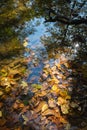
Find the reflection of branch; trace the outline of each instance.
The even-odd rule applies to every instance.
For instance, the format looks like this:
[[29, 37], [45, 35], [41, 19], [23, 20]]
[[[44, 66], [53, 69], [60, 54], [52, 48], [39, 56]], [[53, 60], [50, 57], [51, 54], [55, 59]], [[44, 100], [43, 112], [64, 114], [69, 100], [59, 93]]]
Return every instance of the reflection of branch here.
[[[55, 10], [51, 9], [48, 9], [47, 7], [48, 13], [49, 11], [48, 18], [45, 18], [45, 22], [60, 22], [64, 24], [71, 25], [76, 25], [83, 24], [87, 24], [87, 18], [80, 18], [76, 17], [78, 16], [78, 13], [74, 15], [73, 13], [75, 13], [74, 10], [74, 8], [76, 4], [76, 0], [73, 2], [72, 10], [71, 8], [70, 18], [61, 14], [60, 14], [59, 10], [57, 13]], [[86, 1], [87, 0], [84, 0], [83, 3], [80, 4], [78, 9], [76, 10], [80, 11], [83, 6], [85, 5]]]
[[80, 9], [85, 5], [87, 1], [85, 0], [82, 2], [84, 3], [81, 3], [78, 9], [78, 10], [82, 10]]
[[52, 18], [50, 19], [51, 18], [47, 19], [45, 17], [45, 22], [60, 22], [64, 24], [73, 25], [86, 24], [87, 24], [87, 18], [74, 19], [70, 20], [70, 19], [64, 16], [60, 16], [58, 15], [56, 16], [55, 17], [55, 18], [50, 17]]

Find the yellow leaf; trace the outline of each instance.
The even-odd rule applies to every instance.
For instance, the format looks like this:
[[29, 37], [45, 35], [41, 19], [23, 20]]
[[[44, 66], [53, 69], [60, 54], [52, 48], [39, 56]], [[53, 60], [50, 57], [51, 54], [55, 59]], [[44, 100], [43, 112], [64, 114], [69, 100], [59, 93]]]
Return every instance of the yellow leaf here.
[[46, 104], [45, 103], [42, 107], [42, 112], [43, 112], [48, 109], [48, 105]]
[[22, 80], [21, 86], [22, 84], [22, 88], [28, 87], [28, 86], [27, 82], [23, 81]]
[[28, 117], [27, 117], [24, 115], [22, 115], [23, 120], [24, 118], [24, 122], [25, 126], [28, 121], [29, 120]]
[[61, 105], [61, 110], [63, 114], [68, 114], [69, 112], [69, 105], [68, 104], [65, 104]]
[[58, 97], [58, 102], [56, 103], [60, 106], [67, 103], [67, 100], [61, 97]]
[[0, 96], [4, 95], [3, 94], [3, 93], [0, 89]]
[[8, 85], [5, 89], [5, 90], [8, 94], [11, 90], [11, 87], [9, 86]]
[[60, 96], [64, 97], [68, 96], [68, 92], [64, 90], [65, 91], [60, 91]]
[[64, 98], [67, 99], [71, 99], [71, 96], [68, 95]]
[[25, 48], [28, 44], [28, 43], [25, 39], [23, 45]]
[[57, 85], [53, 85], [52, 90], [55, 91], [58, 89]]
[[0, 111], [0, 119], [2, 116], [2, 111]]

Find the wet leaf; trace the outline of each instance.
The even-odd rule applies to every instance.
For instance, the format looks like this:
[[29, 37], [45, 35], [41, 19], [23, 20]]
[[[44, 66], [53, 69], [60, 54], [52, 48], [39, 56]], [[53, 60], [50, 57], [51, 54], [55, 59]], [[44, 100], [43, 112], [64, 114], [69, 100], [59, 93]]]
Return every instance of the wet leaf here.
[[23, 81], [22, 80], [21, 85], [23, 89], [27, 87], [28, 87], [28, 86], [27, 82]]
[[67, 103], [66, 99], [62, 98], [63, 97], [58, 97], [58, 102], [56, 103], [60, 106], [64, 104], [68, 104]]
[[52, 99], [51, 98], [48, 102], [49, 107], [51, 108], [55, 108], [56, 106], [56, 101]]
[[37, 89], [41, 89], [42, 87], [42, 85], [38, 84], [32, 84], [31, 86]]
[[46, 79], [48, 77], [48, 73], [46, 74], [47, 73], [43, 73], [42, 76], [43, 79]]
[[2, 115], [2, 111], [0, 111], [0, 118], [1, 118], [3, 114]]
[[3, 91], [0, 90], [0, 96], [2, 96], [4, 94]]
[[23, 45], [25, 47], [27, 47], [28, 43], [26, 40], [24, 40]]
[[63, 114], [68, 114], [69, 112], [69, 105], [68, 104], [65, 104], [61, 105], [61, 110]]
[[42, 112], [46, 111], [48, 109], [48, 105], [46, 104], [45, 103], [42, 107]]
[[74, 108], [78, 107], [78, 104], [74, 102], [71, 102], [70, 105], [73, 109]]
[[2, 108], [4, 104], [1, 102], [0, 103], [0, 108]]
[[25, 126], [28, 121], [29, 120], [28, 117], [27, 117], [24, 115], [22, 115], [23, 120], [24, 118], [24, 123], [23, 123]]
[[0, 118], [0, 126], [4, 126], [6, 122], [6, 119], [2, 118], [1, 120]]
[[41, 111], [42, 111], [42, 107], [47, 103], [44, 101], [43, 101], [35, 108], [35, 112], [37, 112], [37, 113]]
[[46, 96], [47, 92], [46, 91], [42, 91], [37, 95], [40, 97]]
[[20, 103], [19, 106], [19, 108], [24, 108], [24, 104], [22, 103]]
[[13, 105], [13, 109], [18, 109], [19, 105], [16, 101]]
[[11, 91], [11, 86], [7, 86], [5, 89], [5, 92], [8, 93]]
[[68, 93], [65, 89], [64, 91], [60, 91], [60, 95], [61, 97], [65, 97], [68, 96]]

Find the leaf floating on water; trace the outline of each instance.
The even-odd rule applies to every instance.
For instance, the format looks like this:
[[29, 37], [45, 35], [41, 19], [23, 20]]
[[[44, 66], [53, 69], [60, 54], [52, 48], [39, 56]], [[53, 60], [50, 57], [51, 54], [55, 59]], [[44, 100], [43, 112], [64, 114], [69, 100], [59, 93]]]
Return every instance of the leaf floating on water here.
[[27, 117], [24, 115], [22, 115], [23, 120], [24, 118], [24, 123], [23, 123], [25, 126], [28, 121], [29, 120], [28, 117]]
[[46, 78], [47, 80], [48, 74], [44, 73], [43, 72], [42, 77], [45, 81]]
[[48, 109], [48, 105], [46, 104], [45, 103], [42, 107], [42, 112], [46, 111]]
[[42, 85], [38, 84], [32, 84], [31, 86], [37, 89], [41, 89], [42, 87]]
[[0, 74], [2, 77], [6, 77], [8, 74], [6, 70], [4, 69], [2, 69]]
[[65, 97], [69, 94], [68, 93], [65, 89], [64, 91], [60, 91], [60, 96]]
[[11, 91], [11, 86], [7, 86], [5, 89], [5, 92], [8, 93]]
[[69, 112], [69, 105], [68, 104], [65, 104], [61, 105], [61, 110], [63, 114], [68, 114]]
[[57, 85], [53, 85], [52, 90], [55, 91], [58, 89]]
[[50, 67], [49, 63], [48, 65], [47, 63], [44, 68], [47, 69]]
[[2, 115], [2, 111], [0, 111], [0, 118], [1, 118], [3, 114]]
[[54, 92], [58, 94], [60, 91], [60, 90], [56, 84], [54, 86], [53, 84], [52, 91], [50, 92]]
[[78, 106], [78, 104], [74, 102], [71, 102], [70, 105], [72, 108], [77, 108]]
[[24, 108], [24, 104], [22, 103], [20, 103], [19, 106], [19, 108]]
[[[5, 125], [6, 121], [6, 119], [2, 118], [0, 120], [0, 127]], [[6, 130], [5, 128], [4, 130]], [[1, 128], [1, 130], [2, 130], [2, 129]]]
[[37, 113], [41, 111], [42, 111], [42, 107], [46, 104], [48, 104], [44, 101], [43, 101], [35, 108], [35, 112], [37, 112]]
[[49, 108], [50, 107], [51, 108], [55, 108], [56, 107], [56, 103], [55, 100], [51, 99], [48, 101]]
[[57, 114], [54, 110], [48, 109], [42, 113], [42, 116], [53, 116], [51, 115], [57, 116]]
[[0, 90], [0, 96], [2, 96], [4, 94], [3, 91]]
[[23, 89], [27, 87], [28, 87], [28, 86], [27, 82], [23, 81], [22, 81], [21, 85]]
[[4, 104], [1, 102], [0, 103], [0, 108], [2, 108]]
[[16, 101], [13, 105], [13, 109], [18, 109], [19, 106], [17, 102]]
[[27, 47], [28, 43], [26, 40], [24, 40], [23, 45], [25, 47]]
[[46, 96], [47, 92], [46, 91], [42, 91], [37, 95], [40, 97]]
[[67, 100], [61, 97], [58, 97], [58, 102], [56, 103], [60, 106], [67, 103]]

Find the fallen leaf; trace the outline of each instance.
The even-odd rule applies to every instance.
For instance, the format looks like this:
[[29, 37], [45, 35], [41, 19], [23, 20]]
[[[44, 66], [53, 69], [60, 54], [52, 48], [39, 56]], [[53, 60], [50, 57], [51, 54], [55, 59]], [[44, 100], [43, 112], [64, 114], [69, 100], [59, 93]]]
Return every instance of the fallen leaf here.
[[48, 105], [46, 104], [45, 103], [42, 107], [42, 112], [46, 111], [48, 109]]
[[65, 104], [61, 105], [61, 110], [63, 114], [68, 114], [69, 112], [69, 105], [68, 104]]
[[23, 89], [27, 87], [28, 87], [28, 85], [26, 81], [22, 81], [21, 84], [21, 85]]
[[65, 91], [60, 91], [60, 96], [65, 98], [68, 94], [68, 91], [64, 90]]
[[4, 104], [1, 102], [0, 103], [0, 108], [2, 108]]
[[38, 84], [32, 84], [31, 86], [37, 89], [41, 89], [42, 87], [42, 85]]
[[51, 108], [55, 108], [56, 106], [56, 101], [52, 99], [51, 98], [48, 102], [49, 107]]
[[22, 115], [23, 120], [24, 118], [24, 123], [23, 123], [25, 126], [28, 121], [29, 120], [28, 117], [27, 117], [24, 115]]
[[41, 111], [42, 111], [42, 107], [45, 106], [43, 105], [47, 103], [44, 101], [42, 101], [35, 109], [36, 114], [37, 113]]
[[0, 111], [0, 118], [3, 116], [2, 111]]
[[4, 94], [3, 91], [0, 90], [0, 96], [2, 96]]
[[47, 92], [45, 91], [41, 91], [38, 95], [39, 97], [43, 97], [46, 96]]
[[18, 109], [19, 105], [16, 101], [13, 105], [13, 109]]
[[57, 116], [55, 115], [56, 113], [54, 110], [48, 109], [42, 113], [42, 116], [53, 116], [51, 115]]
[[60, 106], [67, 103], [67, 100], [61, 97], [58, 97], [58, 102], [56, 103]]
[[6, 122], [6, 119], [2, 118], [1, 120], [0, 118], [0, 126], [4, 126]]
[[24, 104], [22, 103], [20, 103], [19, 106], [19, 108], [24, 108]]
[[11, 91], [11, 86], [7, 86], [5, 89], [5, 92], [8, 93]]

